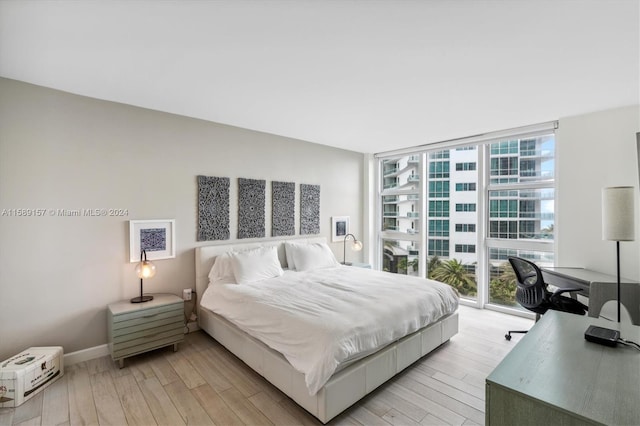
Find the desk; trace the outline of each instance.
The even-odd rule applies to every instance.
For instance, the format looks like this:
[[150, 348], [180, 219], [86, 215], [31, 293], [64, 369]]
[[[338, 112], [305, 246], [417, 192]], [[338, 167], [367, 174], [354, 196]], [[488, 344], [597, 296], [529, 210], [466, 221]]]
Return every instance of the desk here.
[[[582, 268], [562, 267], [545, 267], [541, 269], [544, 281], [548, 284], [558, 287], [572, 287], [581, 289], [580, 293], [589, 298], [589, 311], [588, 313], [590, 317], [598, 317], [603, 305], [610, 300], [617, 300], [617, 277]], [[629, 313], [633, 324], [640, 325], [640, 284], [634, 281], [623, 278], [621, 278], [621, 302], [626, 308]]]
[[619, 345], [613, 348], [587, 342], [584, 338], [584, 332], [590, 324], [620, 330], [624, 339], [640, 342], [640, 327], [625, 323], [618, 323], [555, 311], [548, 311], [521, 340], [486, 379], [486, 425], [615, 424], [640, 425], [640, 352], [630, 347]]

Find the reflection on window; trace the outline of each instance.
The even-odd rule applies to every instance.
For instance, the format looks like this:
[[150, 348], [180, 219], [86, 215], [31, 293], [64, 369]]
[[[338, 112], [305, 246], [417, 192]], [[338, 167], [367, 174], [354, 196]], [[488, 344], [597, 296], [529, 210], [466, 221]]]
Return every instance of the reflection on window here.
[[476, 185], [475, 181], [470, 183], [456, 183], [456, 191], [476, 191]]
[[449, 235], [449, 226], [450, 228], [449, 220], [439, 220], [429, 219], [429, 236], [448, 237]]
[[458, 232], [468, 232], [475, 233], [476, 231], [476, 225], [474, 224], [461, 224], [459, 223], [455, 225], [455, 231]]
[[429, 201], [429, 217], [449, 217], [449, 201]]
[[449, 240], [430, 239], [428, 243], [429, 249], [428, 247], [428, 252], [429, 256], [449, 257]]
[[477, 166], [476, 167], [476, 162], [464, 162], [462, 163], [456, 163], [456, 171], [475, 171]]
[[449, 181], [429, 181], [429, 197], [434, 198], [449, 198]]
[[472, 244], [456, 244], [455, 247], [455, 252], [458, 253], [475, 253], [476, 251], [476, 246]]
[[429, 179], [442, 178], [449, 178], [450, 174], [449, 165], [449, 161], [434, 161], [429, 163]]
[[476, 204], [474, 203], [457, 203], [455, 207], [457, 213], [458, 212], [475, 212], [476, 210]]

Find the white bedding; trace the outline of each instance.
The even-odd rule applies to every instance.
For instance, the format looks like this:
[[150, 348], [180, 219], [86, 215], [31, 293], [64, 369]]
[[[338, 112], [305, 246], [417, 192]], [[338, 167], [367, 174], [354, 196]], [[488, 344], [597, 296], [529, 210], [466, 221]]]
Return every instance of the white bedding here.
[[339, 266], [302, 272], [286, 271], [282, 276], [245, 284], [210, 284], [200, 301], [202, 306], [224, 317], [249, 334], [285, 356], [293, 367], [304, 374], [310, 395], [314, 395], [326, 382], [341, 364], [370, 353], [455, 311], [458, 305], [458, 296], [450, 286], [430, 280], [347, 266]]

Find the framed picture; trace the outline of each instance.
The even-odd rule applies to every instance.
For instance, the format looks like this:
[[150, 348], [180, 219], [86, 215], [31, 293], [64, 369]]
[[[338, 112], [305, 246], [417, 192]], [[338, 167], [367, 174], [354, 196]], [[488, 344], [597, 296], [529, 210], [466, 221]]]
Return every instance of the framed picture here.
[[129, 220], [130, 249], [130, 262], [139, 262], [140, 258], [141, 250], [145, 249], [147, 260], [153, 260], [166, 259], [175, 257], [175, 220]]
[[343, 241], [345, 236], [349, 233], [349, 216], [337, 216], [332, 218], [332, 242], [339, 242]]

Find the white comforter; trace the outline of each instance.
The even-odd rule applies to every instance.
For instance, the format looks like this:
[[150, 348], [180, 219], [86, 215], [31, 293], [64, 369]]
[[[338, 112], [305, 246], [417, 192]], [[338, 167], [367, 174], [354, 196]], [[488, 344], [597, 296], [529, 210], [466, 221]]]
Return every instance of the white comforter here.
[[210, 284], [201, 301], [202, 306], [224, 317], [252, 336], [284, 355], [293, 367], [304, 374], [309, 393], [313, 396], [328, 380], [340, 364], [374, 351], [455, 311], [458, 305], [457, 293], [449, 286], [435, 281], [354, 267], [339, 266], [303, 272], [287, 271], [283, 276], [249, 284]]

